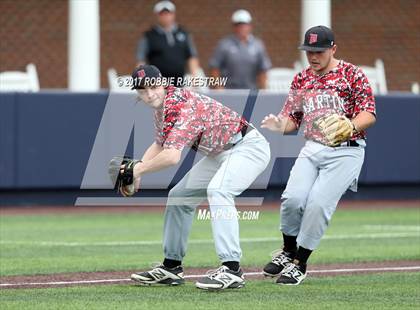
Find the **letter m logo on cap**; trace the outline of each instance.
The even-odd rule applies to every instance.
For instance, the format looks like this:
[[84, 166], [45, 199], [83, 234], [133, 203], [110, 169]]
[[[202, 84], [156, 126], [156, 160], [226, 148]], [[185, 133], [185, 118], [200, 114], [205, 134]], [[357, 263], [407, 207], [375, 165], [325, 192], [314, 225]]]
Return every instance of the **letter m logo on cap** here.
[[142, 68], [142, 70], [138, 71], [137, 75], [139, 75], [137, 76], [141, 78], [145, 77], [145, 72]]
[[312, 44], [317, 42], [317, 34], [310, 33], [309, 36], [309, 44]]

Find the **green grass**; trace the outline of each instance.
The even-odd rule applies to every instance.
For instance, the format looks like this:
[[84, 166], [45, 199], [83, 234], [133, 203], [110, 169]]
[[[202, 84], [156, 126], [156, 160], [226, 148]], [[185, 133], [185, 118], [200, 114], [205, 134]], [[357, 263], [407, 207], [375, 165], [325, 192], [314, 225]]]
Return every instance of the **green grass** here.
[[297, 287], [281, 287], [268, 280], [260, 281], [254, 280], [248, 281], [244, 289], [219, 292], [209, 292], [198, 290], [190, 283], [180, 287], [138, 287], [131, 284], [125, 285], [105, 285], [82, 287], [77, 287], [42, 289], [8, 289], [0, 291], [0, 299], [3, 309], [176, 309], [283, 309], [418, 309], [420, 305], [420, 273], [389, 273], [384, 274], [330, 277], [322, 278], [309, 278], [301, 285]]
[[[418, 309], [420, 305], [420, 272], [408, 272], [330, 277], [311, 277], [298, 287], [281, 287], [273, 284], [271, 280], [249, 280], [244, 289], [212, 293], [197, 290], [191, 282], [181, 287], [138, 287], [131, 284], [63, 287], [36, 289], [0, 289], [1, 309], [193, 309], [338, 309]], [[162, 259], [161, 239], [162, 235], [163, 215], [150, 213], [96, 214], [2, 215], [0, 219], [0, 275], [29, 275], [65, 272], [126, 270], [147, 268], [151, 263]], [[327, 263], [396, 260], [420, 260], [420, 209], [399, 208], [382, 210], [338, 210], [318, 250], [311, 256], [310, 264]], [[278, 211], [262, 211], [258, 220], [240, 222], [243, 254], [242, 265], [262, 267], [269, 259], [269, 252], [281, 246]], [[194, 220], [188, 253], [184, 263], [186, 267], [216, 267], [219, 263], [214, 250], [210, 222]], [[135, 244], [139, 242], [150, 244]]]
[[[129, 214], [2, 215], [0, 219], [0, 275], [26, 275], [65, 272], [123, 270], [149, 267], [151, 263], [162, 260], [162, 248], [160, 242], [162, 235], [163, 215], [150, 213], [131, 213]], [[399, 208], [382, 210], [338, 210], [335, 215], [324, 239], [311, 258], [310, 263], [326, 263], [395, 260], [405, 259], [412, 260], [420, 260], [420, 210]], [[280, 235], [278, 231], [279, 220], [278, 211], [261, 211], [258, 221], [240, 221], [244, 266], [261, 266], [267, 262], [271, 251], [281, 246]], [[212, 239], [210, 222], [195, 220], [190, 237], [191, 242], [184, 263], [186, 267], [215, 266], [219, 264]], [[153, 244], [128, 244], [139, 241], [149, 241]], [[106, 242], [115, 242], [115, 244], [100, 244]], [[265, 237], [264, 241], [254, 239]]]

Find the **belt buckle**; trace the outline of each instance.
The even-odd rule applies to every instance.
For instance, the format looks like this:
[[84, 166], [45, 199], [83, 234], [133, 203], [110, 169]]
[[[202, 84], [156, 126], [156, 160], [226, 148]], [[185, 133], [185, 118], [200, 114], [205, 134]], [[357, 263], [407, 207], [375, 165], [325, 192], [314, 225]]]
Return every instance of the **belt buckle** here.
[[357, 141], [352, 140], [348, 140], [344, 142], [342, 142], [339, 146], [343, 147], [342, 146], [352, 147], [356, 147], [360, 146], [357, 142]]

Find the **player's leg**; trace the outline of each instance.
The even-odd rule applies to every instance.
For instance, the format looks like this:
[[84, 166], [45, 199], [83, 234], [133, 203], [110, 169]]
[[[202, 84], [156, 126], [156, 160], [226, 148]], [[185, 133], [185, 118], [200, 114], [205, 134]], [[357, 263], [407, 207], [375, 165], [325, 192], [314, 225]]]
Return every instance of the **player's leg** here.
[[239, 244], [239, 231], [234, 198], [247, 189], [264, 170], [268, 164], [270, 157], [269, 144], [261, 134], [256, 130], [245, 136], [244, 140], [229, 151], [222, 154], [217, 157], [221, 165], [209, 184], [207, 192], [210, 208], [213, 214], [234, 214], [233, 218], [224, 219], [223, 215], [212, 221], [213, 236], [215, 237], [216, 248], [219, 258], [222, 262], [230, 260], [239, 260], [241, 255]]
[[197, 281], [196, 286], [203, 289], [214, 289], [237, 288], [241, 287], [245, 284], [242, 275], [242, 271], [239, 266], [240, 259], [242, 254], [239, 239], [239, 226], [234, 199], [251, 185], [267, 166], [270, 159], [270, 151], [268, 142], [265, 139], [257, 130], [253, 130], [245, 136], [243, 140], [230, 150], [224, 152], [215, 158], [222, 164], [209, 184], [207, 191], [210, 208], [212, 215], [212, 230], [217, 254], [223, 265], [209, 276]]
[[318, 175], [317, 160], [319, 155], [307, 151], [308, 146], [305, 146], [300, 153], [290, 173], [286, 188], [282, 195], [281, 201], [282, 201], [280, 210], [281, 218], [280, 230], [283, 236], [283, 245], [281, 249], [273, 252], [271, 261], [264, 266], [263, 271], [264, 275], [274, 277], [279, 275], [282, 271], [295, 257], [297, 249], [296, 239], [301, 225], [302, 218], [306, 203], [307, 198], [312, 187]]
[[325, 156], [325, 159], [319, 172], [319, 176], [316, 181], [309, 195], [298, 238], [298, 244], [312, 250], [317, 247], [328, 225], [340, 199], [346, 191], [359, 176], [364, 158], [364, 149], [359, 147], [343, 147], [331, 149]]
[[187, 247], [187, 242], [196, 208], [202, 201], [206, 199], [206, 193], [209, 182], [212, 179], [220, 165], [217, 161], [210, 157], [205, 157], [195, 164], [191, 169], [182, 179], [179, 183], [170, 190], [168, 197], [164, 220], [164, 226], [163, 243], [165, 258], [173, 260], [181, 261], [185, 255]]
[[301, 152], [292, 169], [287, 183], [286, 188], [281, 197], [281, 210], [280, 208], [281, 220], [280, 229], [283, 234], [290, 236], [297, 236], [300, 230], [302, 218], [306, 204], [307, 198], [312, 187], [318, 175], [317, 159], [305, 156]]
[[363, 163], [364, 155], [364, 149], [357, 147], [341, 147], [339, 148], [330, 148], [323, 152], [323, 159], [319, 173], [319, 177], [316, 180], [309, 194], [298, 237], [297, 242], [299, 246], [294, 264], [285, 272], [281, 276], [276, 283], [297, 285], [306, 277], [306, 263], [313, 250], [317, 248], [322, 237], [336, 209], [338, 201], [346, 191], [358, 177]]
[[192, 168], [176, 186], [170, 191], [165, 212], [164, 222], [163, 245], [165, 258], [162, 265], [156, 267], [149, 271], [141, 272], [132, 274], [131, 278], [138, 283], [150, 285], [152, 284], [177, 285], [184, 283], [183, 275], [182, 260], [186, 253], [188, 238], [196, 208], [206, 197], [206, 192], [208, 184], [220, 165], [213, 158], [205, 157], [195, 165]]

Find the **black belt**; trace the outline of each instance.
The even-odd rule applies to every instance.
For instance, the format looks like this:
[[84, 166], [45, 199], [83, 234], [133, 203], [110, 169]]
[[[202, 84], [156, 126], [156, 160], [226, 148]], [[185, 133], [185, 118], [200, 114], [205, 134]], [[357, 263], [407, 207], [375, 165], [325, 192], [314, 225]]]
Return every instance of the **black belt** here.
[[245, 138], [245, 135], [255, 129], [256, 128], [251, 125], [244, 125], [240, 132], [241, 132], [243, 138], [244, 136]]

